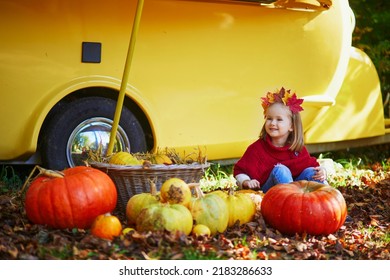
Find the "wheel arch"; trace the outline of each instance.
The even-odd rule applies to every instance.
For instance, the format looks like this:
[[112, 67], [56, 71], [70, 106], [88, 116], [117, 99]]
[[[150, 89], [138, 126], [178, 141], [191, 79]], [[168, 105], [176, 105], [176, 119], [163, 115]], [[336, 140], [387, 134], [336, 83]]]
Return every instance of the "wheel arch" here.
[[[62, 106], [78, 99], [89, 97], [104, 97], [116, 101], [119, 94], [118, 88], [112, 86], [102, 85], [91, 85], [85, 86], [84, 87], [72, 88], [73, 89], [63, 93], [57, 98], [53, 105], [49, 106], [49, 109], [47, 110], [40, 127], [37, 142], [37, 151], [39, 154], [39, 144], [47, 126], [48, 120], [55, 114], [60, 111]], [[155, 145], [154, 129], [151, 123], [151, 119], [147, 112], [151, 110], [144, 109], [148, 106], [143, 105], [140, 97], [137, 101], [135, 97], [139, 96], [138, 92], [132, 88], [128, 88], [124, 101], [124, 106], [130, 110], [140, 122], [145, 134], [147, 146], [147, 150], [152, 150]], [[136, 92], [133, 96], [132, 92]]]

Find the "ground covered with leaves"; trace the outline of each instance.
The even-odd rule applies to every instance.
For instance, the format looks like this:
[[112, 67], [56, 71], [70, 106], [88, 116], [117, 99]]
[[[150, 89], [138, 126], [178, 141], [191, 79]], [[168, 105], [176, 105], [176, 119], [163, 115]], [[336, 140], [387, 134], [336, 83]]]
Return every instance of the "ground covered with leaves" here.
[[5, 175], [0, 181], [0, 259], [139, 259], [143, 260], [148, 259], [252, 259], [312, 259], [390, 260], [390, 175], [387, 161], [381, 161], [359, 169], [354, 165], [341, 168], [331, 179], [331, 184], [338, 186], [346, 201], [350, 218], [338, 231], [327, 236], [298, 235], [292, 236], [283, 235], [265, 223], [259, 210], [254, 220], [246, 225], [235, 225], [224, 232], [210, 237], [197, 237], [165, 232], [142, 233], [133, 231], [109, 241], [95, 237], [86, 230], [75, 229], [63, 230], [50, 229], [45, 226], [29, 223], [25, 213], [23, 203], [23, 194], [8, 187], [14, 182], [8, 182]]

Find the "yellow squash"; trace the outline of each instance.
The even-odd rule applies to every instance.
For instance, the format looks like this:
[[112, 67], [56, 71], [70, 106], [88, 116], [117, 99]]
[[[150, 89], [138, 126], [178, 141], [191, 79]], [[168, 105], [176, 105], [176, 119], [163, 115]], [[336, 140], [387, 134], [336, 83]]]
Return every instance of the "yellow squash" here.
[[250, 222], [253, 218], [255, 214], [256, 210], [256, 206], [249, 193], [238, 192], [234, 192], [234, 191], [231, 187], [228, 192], [218, 191], [212, 192], [224, 199], [227, 205], [229, 214], [229, 219], [228, 226], [230, 227], [234, 225], [238, 220], [240, 225]]
[[227, 229], [229, 218], [229, 212], [226, 202], [221, 197], [216, 194], [210, 193], [204, 194], [198, 185], [195, 186], [196, 197], [193, 197], [190, 202], [188, 207], [190, 210], [194, 220], [196, 224], [202, 224], [208, 227], [212, 235], [223, 232]]

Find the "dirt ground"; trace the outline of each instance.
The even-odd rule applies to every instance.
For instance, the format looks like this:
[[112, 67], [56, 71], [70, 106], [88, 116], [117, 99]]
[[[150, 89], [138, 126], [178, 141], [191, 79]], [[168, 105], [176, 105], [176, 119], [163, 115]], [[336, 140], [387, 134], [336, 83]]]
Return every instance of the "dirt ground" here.
[[[336, 233], [325, 236], [315, 236], [305, 235], [285, 236], [267, 225], [263, 220], [260, 211], [252, 222], [241, 226], [237, 225], [230, 228], [225, 232], [211, 237], [197, 237], [174, 234], [166, 232], [143, 233], [132, 231], [111, 241], [100, 239], [91, 235], [88, 230], [72, 229], [66, 230], [50, 229], [43, 225], [30, 224], [26, 216], [23, 204], [23, 194], [11, 191], [0, 195], [0, 259], [142, 259], [315, 259], [390, 260], [390, 178], [377, 182], [370, 181], [365, 187], [349, 187], [339, 188], [346, 200], [351, 220], [346, 222]], [[124, 220], [123, 227], [127, 227]]]

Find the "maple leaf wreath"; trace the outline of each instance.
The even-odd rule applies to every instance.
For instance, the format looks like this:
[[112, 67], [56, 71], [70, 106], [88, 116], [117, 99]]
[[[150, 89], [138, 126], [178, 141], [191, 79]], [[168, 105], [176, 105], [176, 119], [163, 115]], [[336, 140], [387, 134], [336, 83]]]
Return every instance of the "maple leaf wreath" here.
[[282, 87], [279, 91], [273, 92], [268, 92], [265, 97], [261, 97], [261, 104], [265, 112], [266, 110], [271, 104], [276, 103], [281, 103], [289, 107], [289, 108], [293, 114], [300, 113], [298, 112], [303, 111], [303, 107], [302, 109], [301, 105], [303, 103], [303, 99], [297, 98], [297, 97], [296, 93], [291, 93], [291, 90], [286, 90]]

